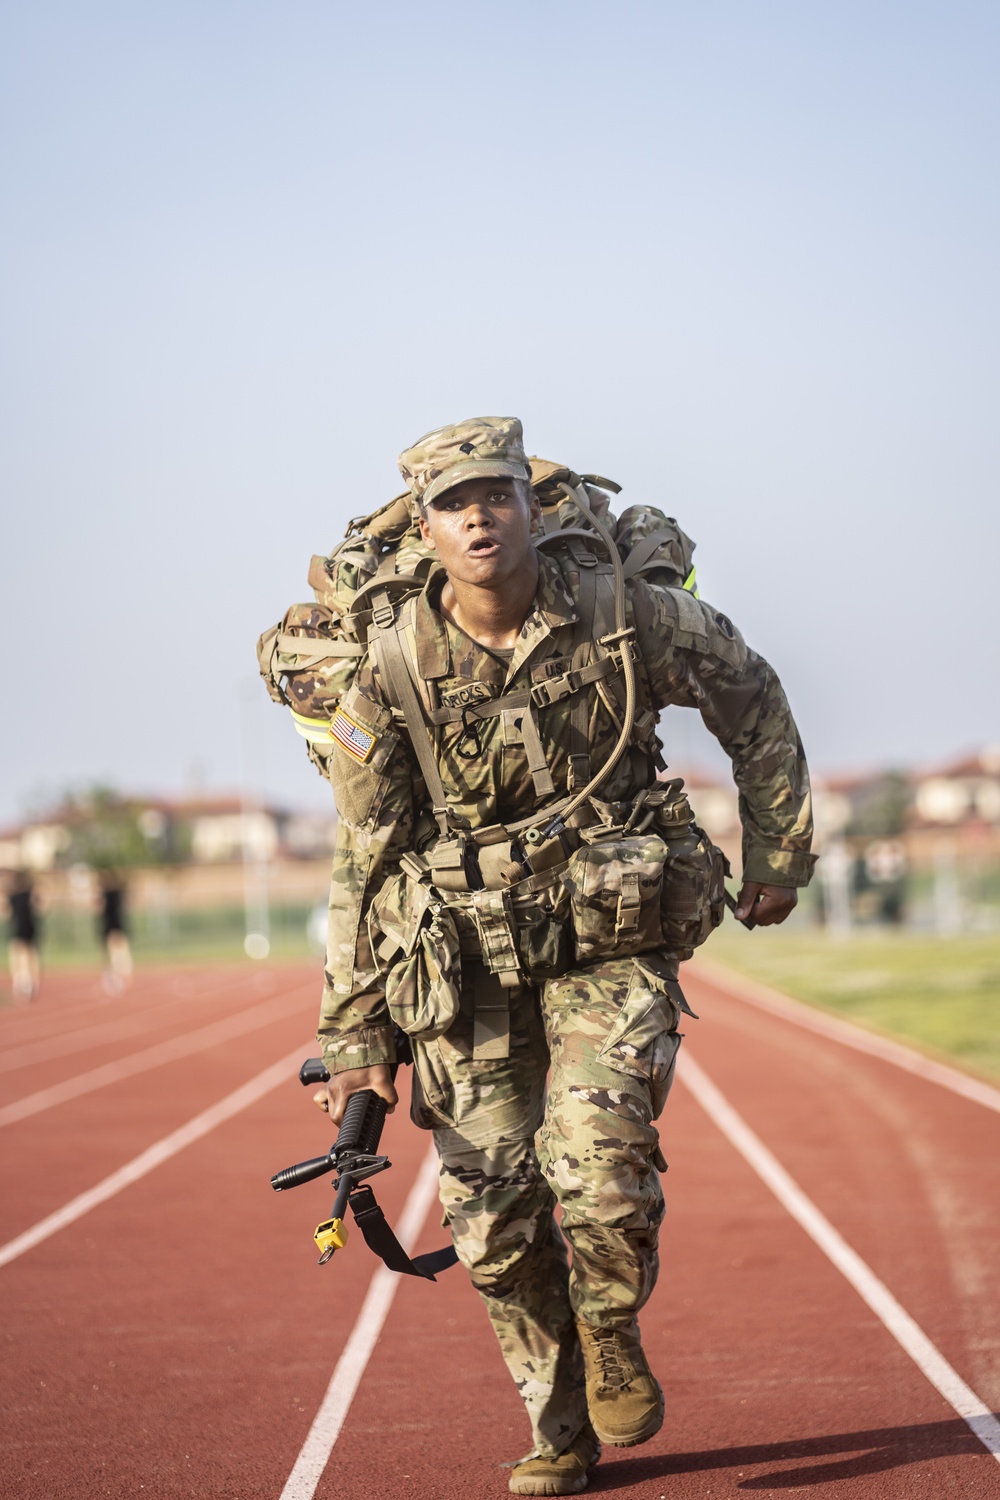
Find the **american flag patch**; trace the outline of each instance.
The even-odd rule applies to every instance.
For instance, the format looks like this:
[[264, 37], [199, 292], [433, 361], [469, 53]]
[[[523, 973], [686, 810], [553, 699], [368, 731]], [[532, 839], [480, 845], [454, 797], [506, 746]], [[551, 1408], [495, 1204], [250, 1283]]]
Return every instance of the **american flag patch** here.
[[333, 740], [358, 762], [364, 763], [369, 760], [378, 742], [378, 736], [365, 729], [341, 708], [338, 708], [330, 725], [330, 733]]

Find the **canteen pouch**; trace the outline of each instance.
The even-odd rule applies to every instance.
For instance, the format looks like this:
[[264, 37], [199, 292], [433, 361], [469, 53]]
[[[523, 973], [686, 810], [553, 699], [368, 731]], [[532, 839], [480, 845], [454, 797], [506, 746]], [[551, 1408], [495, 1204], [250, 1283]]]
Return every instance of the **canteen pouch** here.
[[565, 878], [569, 891], [576, 963], [582, 964], [609, 957], [622, 957], [663, 947], [661, 913], [664, 864], [669, 855], [665, 841], [653, 833], [583, 844], [569, 859]]
[[687, 959], [722, 921], [725, 908], [725, 876], [730, 873], [727, 857], [692, 820], [687, 827], [666, 839], [667, 855], [661, 891], [661, 906], [663, 945], [682, 959]]
[[459, 1013], [461, 976], [459, 935], [453, 916], [425, 885], [402, 872], [386, 881], [373, 901], [368, 913], [368, 930], [375, 959], [385, 976], [386, 1003], [393, 1021], [409, 1035], [428, 1040], [440, 1036], [450, 1028]]

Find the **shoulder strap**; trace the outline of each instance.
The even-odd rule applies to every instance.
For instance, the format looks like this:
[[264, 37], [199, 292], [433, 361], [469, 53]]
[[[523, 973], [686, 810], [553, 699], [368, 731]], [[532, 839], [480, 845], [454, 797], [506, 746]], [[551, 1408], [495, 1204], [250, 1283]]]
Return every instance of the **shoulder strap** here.
[[340, 640], [280, 632], [275, 639], [275, 648], [283, 655], [295, 655], [298, 659], [295, 670], [301, 670], [306, 667], [337, 656], [358, 657], [364, 655], [365, 647], [359, 642]]
[[661, 545], [675, 540], [676, 534], [674, 530], [660, 529], [653, 532], [638, 542], [630, 551], [624, 563], [623, 576], [627, 580], [639, 574], [652, 557], [654, 553]]
[[445, 794], [432, 741], [427, 729], [422, 708], [411, 677], [412, 665], [402, 637], [403, 621], [397, 613], [384, 625], [378, 615], [392, 608], [387, 594], [374, 596], [377, 623], [375, 627], [378, 653], [385, 677], [385, 685], [396, 708], [401, 712], [431, 800], [433, 815], [443, 836], [450, 834]]

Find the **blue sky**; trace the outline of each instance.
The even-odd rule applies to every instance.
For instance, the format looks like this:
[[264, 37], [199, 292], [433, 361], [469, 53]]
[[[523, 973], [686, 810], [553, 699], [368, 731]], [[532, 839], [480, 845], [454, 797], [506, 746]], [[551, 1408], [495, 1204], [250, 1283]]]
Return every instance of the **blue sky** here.
[[[998, 102], [1000, 11], [986, 4], [584, 3], [379, 5], [226, 3], [42, 4], [6, 10], [0, 49], [2, 92], [2, 606], [10, 662], [0, 782], [0, 818], [10, 819], [37, 789], [104, 777], [131, 789], [229, 788], [240, 781], [241, 686], [253, 678], [255, 636], [302, 596], [310, 553], [329, 550], [350, 518], [398, 492], [395, 455], [427, 428], [483, 411], [521, 415], [530, 450], [617, 478], [628, 501], [658, 502], [696, 538], [702, 590], [779, 669], [817, 768], [928, 761], [1000, 737], [998, 628]], [[264, 690], [244, 712], [269, 791], [292, 802], [322, 804], [328, 794]], [[699, 736], [681, 722], [670, 729], [676, 758], [700, 752]]]

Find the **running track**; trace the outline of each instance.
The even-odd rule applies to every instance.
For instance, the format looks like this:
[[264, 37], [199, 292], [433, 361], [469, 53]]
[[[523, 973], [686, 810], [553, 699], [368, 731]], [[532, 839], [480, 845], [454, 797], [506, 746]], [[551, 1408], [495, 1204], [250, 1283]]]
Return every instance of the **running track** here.
[[[330, 1204], [325, 1180], [276, 1197], [267, 1182], [274, 1169], [326, 1149], [331, 1132], [293, 1078], [297, 1059], [309, 1053], [318, 992], [315, 967], [147, 971], [124, 998], [106, 1001], [90, 976], [49, 977], [38, 1005], [0, 1012], [0, 1131], [6, 1166], [0, 1274], [5, 1286], [2, 1496], [28, 1500], [99, 1496], [241, 1500], [383, 1500], [482, 1500], [507, 1494], [504, 1468], [527, 1448], [523, 1418], [478, 1302], [458, 1267], [433, 1286], [380, 1272], [359, 1238], [319, 1270], [310, 1232]], [[890, 1497], [1000, 1497], [999, 1427], [981, 1412], [1000, 1408], [1000, 1094], [985, 1088], [963, 1097], [950, 1074], [925, 1078], [910, 1054], [879, 1056], [808, 1025], [814, 1014], [744, 991], [730, 975], [696, 960], [685, 987], [702, 1020], [688, 1023], [687, 1068], [663, 1119], [668, 1205], [660, 1283], [643, 1321], [647, 1348], [668, 1392], [664, 1431], [643, 1449], [606, 1452], [590, 1491], [650, 1500], [749, 1494]], [[396, 1166], [375, 1184], [390, 1221], [400, 1228], [407, 1203], [420, 1250], [444, 1242], [423, 1164], [428, 1144], [398, 1110], [384, 1137]]]

